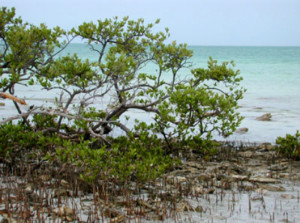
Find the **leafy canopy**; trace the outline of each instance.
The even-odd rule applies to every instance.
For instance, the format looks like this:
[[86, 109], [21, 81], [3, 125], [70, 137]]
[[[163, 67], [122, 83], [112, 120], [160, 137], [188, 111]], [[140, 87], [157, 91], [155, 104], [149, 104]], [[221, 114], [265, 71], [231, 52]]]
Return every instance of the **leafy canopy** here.
[[[155, 147], [155, 151], [164, 150], [166, 155], [175, 149], [176, 143], [199, 142], [197, 146], [206, 144], [202, 140], [211, 140], [214, 133], [229, 137], [243, 119], [237, 111], [239, 101], [242, 97], [244, 89], [238, 85], [242, 79], [239, 75], [239, 71], [234, 69], [234, 62], [224, 62], [220, 64], [210, 57], [207, 68], [191, 68], [190, 59], [193, 53], [186, 44], [168, 43], [169, 29], [157, 33], [152, 28], [158, 24], [159, 20], [152, 24], [145, 24], [143, 19], [131, 20], [127, 17], [107, 19], [86, 23], [72, 29], [68, 32], [58, 27], [50, 29], [43, 24], [36, 26], [23, 22], [21, 18], [15, 18], [15, 9], [2, 8], [0, 12], [0, 90], [19, 97], [16, 86], [23, 85], [28, 88], [32, 85], [40, 86], [42, 95], [53, 91], [60, 93], [53, 104], [40, 106], [22, 107], [14, 101], [18, 114], [1, 121], [2, 124], [21, 119], [19, 123], [37, 134], [56, 137], [73, 142], [84, 142], [94, 149], [100, 148], [99, 153], [104, 150], [112, 152], [116, 148], [115, 141], [110, 135], [114, 132], [125, 136], [129, 139], [147, 142], [151, 139], [162, 141], [160, 149]], [[96, 61], [84, 60], [76, 55], [61, 56], [61, 52], [76, 38], [85, 42], [97, 57]], [[144, 147], [137, 143], [137, 150], [147, 157]], [[146, 69], [149, 64], [156, 68], [150, 71]], [[135, 154], [127, 159], [131, 160], [139, 156]], [[143, 114], [143, 118], [138, 118], [137, 114]], [[125, 148], [133, 149], [126, 144]], [[161, 154], [160, 151], [152, 154]], [[121, 142], [118, 147], [122, 147]]]

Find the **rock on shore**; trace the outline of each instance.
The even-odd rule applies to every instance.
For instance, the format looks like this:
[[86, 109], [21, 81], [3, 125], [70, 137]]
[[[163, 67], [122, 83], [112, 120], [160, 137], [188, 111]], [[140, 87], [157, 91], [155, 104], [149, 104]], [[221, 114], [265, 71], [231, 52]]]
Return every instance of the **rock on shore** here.
[[263, 121], [271, 121], [272, 116], [271, 113], [267, 113], [261, 116], [256, 118], [256, 120]]

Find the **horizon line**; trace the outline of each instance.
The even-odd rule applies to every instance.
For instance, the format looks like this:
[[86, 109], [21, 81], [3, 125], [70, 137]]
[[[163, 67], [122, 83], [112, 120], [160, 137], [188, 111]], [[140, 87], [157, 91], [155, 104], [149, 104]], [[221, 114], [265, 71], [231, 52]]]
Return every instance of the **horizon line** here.
[[[210, 44], [206, 44], [208, 45], [202, 44], [188, 44], [186, 43], [188, 47], [300, 47], [300, 45], [224, 45], [214, 44], [216, 45]], [[77, 42], [73, 42], [70, 44], [88, 44], [85, 42], [79, 42], [75, 41]]]
[[300, 47], [300, 45], [203, 45], [189, 44], [186, 46], [194, 46], [209, 47]]

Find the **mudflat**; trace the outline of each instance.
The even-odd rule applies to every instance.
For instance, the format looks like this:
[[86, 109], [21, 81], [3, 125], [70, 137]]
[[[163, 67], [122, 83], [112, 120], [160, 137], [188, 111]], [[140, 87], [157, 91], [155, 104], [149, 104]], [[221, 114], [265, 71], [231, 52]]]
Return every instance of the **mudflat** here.
[[234, 147], [225, 143], [220, 149], [219, 153], [209, 159], [205, 159], [197, 153], [182, 154], [182, 163], [177, 165], [174, 169], [152, 182], [142, 184], [132, 181], [124, 185], [118, 185], [113, 182], [107, 182], [103, 179], [99, 179], [96, 186], [84, 187], [79, 181], [66, 178], [62, 170], [59, 174], [53, 174], [53, 170], [41, 169], [31, 175], [18, 176], [4, 173], [5, 166], [2, 166], [2, 176], [0, 180], [0, 222], [22, 222], [26, 221], [45, 222], [59, 222], [63, 220], [69, 222], [205, 222], [298, 222], [300, 218], [300, 162], [280, 158], [272, 145], [267, 143], [265, 144]]

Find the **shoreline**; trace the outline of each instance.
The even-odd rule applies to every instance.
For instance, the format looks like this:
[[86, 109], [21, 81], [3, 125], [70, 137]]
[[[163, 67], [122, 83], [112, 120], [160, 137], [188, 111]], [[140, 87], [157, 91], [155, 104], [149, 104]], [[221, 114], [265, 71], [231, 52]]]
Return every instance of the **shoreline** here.
[[[10, 199], [11, 217], [16, 220], [14, 211], [19, 210], [27, 211], [28, 219], [40, 218], [40, 222], [60, 222], [62, 218], [68, 222], [154, 222], [174, 222], [194, 222], [205, 221], [222, 222], [226, 221], [233, 222], [251, 222], [255, 221], [262, 222], [276, 222], [281, 220], [300, 221], [300, 162], [279, 158], [270, 143], [262, 145], [243, 147], [238, 150], [231, 146], [224, 146], [219, 154], [209, 160], [205, 160], [196, 153], [184, 154], [184, 161], [172, 170], [156, 180], [143, 185], [139, 185], [133, 181], [124, 186], [102, 181], [106, 186], [84, 190], [77, 188], [78, 182], [66, 179], [61, 174], [54, 177], [45, 170], [38, 170], [37, 174], [29, 175], [25, 178], [15, 177], [6, 177], [2, 175], [0, 193], [0, 209], [4, 210], [9, 195]], [[3, 210], [0, 214], [0, 220], [8, 218], [8, 214]]]

